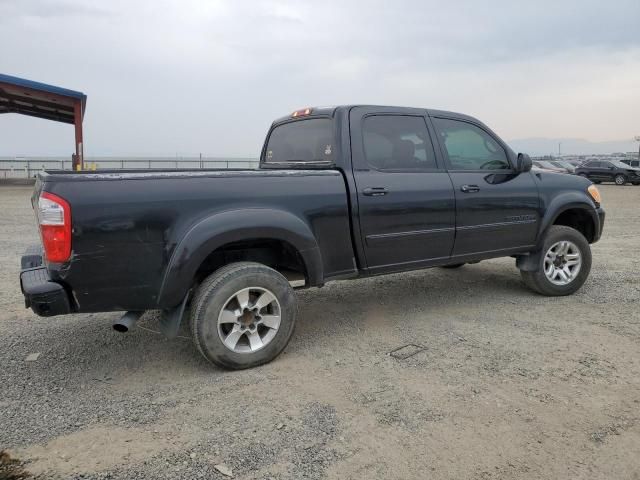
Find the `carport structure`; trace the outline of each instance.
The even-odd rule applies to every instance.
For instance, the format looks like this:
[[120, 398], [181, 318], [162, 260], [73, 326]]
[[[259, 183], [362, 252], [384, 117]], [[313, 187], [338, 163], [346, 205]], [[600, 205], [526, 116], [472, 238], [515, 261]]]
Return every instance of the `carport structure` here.
[[73, 166], [74, 170], [83, 168], [83, 120], [86, 104], [87, 96], [81, 92], [71, 90], [21, 78], [0, 74], [0, 113], [16, 113], [74, 125], [75, 131], [75, 153], [73, 157]]

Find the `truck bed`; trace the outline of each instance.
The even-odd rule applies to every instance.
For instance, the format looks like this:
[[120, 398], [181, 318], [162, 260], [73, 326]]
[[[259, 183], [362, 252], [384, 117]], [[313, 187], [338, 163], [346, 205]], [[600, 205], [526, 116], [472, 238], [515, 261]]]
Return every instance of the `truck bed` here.
[[[243, 231], [243, 239], [267, 237], [282, 219], [308, 230], [315, 239], [321, 260], [322, 278], [343, 275], [354, 269], [346, 186], [341, 172], [334, 170], [211, 170], [105, 170], [93, 172], [47, 171], [38, 175], [34, 197], [44, 190], [65, 199], [71, 205], [73, 254], [69, 265], [48, 265], [52, 280], [62, 283], [71, 294], [77, 311], [138, 310], [153, 308], [171, 308], [181, 301], [190, 285], [168, 280], [168, 268], [187, 268], [197, 254], [184, 245], [185, 237], [213, 217], [225, 222], [224, 231], [232, 232], [236, 226]], [[254, 212], [251, 229], [246, 226], [235, 211]]]

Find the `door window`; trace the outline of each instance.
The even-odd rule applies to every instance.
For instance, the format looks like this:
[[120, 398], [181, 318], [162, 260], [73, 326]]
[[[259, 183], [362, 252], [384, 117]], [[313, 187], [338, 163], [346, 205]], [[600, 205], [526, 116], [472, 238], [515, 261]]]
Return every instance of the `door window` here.
[[456, 120], [435, 118], [434, 121], [442, 142], [445, 147], [452, 170], [493, 170], [510, 169], [511, 167], [504, 150], [488, 133], [472, 124]]
[[363, 122], [363, 143], [366, 162], [371, 167], [378, 170], [402, 171], [407, 170], [428, 170], [437, 168], [433, 146], [428, 132], [424, 118], [420, 117], [393, 115], [375, 115], [366, 117]]

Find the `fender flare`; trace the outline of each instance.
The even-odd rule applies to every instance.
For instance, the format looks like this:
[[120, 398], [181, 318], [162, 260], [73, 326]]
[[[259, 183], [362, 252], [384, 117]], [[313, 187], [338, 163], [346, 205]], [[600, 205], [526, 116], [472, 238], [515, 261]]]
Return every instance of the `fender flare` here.
[[585, 211], [590, 217], [593, 223], [594, 232], [598, 232], [600, 227], [600, 219], [597, 213], [595, 204], [586, 195], [579, 192], [567, 192], [554, 198], [547, 208], [544, 216], [541, 221], [536, 240], [536, 248], [526, 255], [518, 255], [516, 258], [516, 265], [518, 269], [525, 271], [538, 271], [542, 253], [541, 248], [548, 230], [555, 222], [560, 215], [566, 211], [574, 209], [579, 209]]
[[308, 224], [294, 214], [281, 210], [266, 208], [248, 208], [218, 212], [203, 219], [189, 229], [176, 246], [167, 265], [158, 294], [158, 305], [164, 308], [170, 308], [180, 303], [189, 290], [197, 270], [205, 259], [215, 250], [229, 243], [255, 238], [284, 241], [288, 243], [297, 250], [303, 260], [310, 285], [320, 285], [323, 281], [323, 266], [320, 250], [312, 231]]
[[600, 220], [597, 213], [595, 204], [587, 195], [581, 192], [566, 192], [554, 198], [548, 206], [541, 222], [536, 241], [536, 245], [540, 247], [546, 233], [550, 226], [552, 226], [560, 215], [566, 211], [574, 209], [582, 210], [589, 215], [593, 223], [594, 232], [599, 232]]

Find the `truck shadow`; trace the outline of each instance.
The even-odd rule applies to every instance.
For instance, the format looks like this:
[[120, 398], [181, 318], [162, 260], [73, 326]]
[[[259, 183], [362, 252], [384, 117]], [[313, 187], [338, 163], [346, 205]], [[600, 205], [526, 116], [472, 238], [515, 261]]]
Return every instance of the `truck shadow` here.
[[[298, 290], [299, 311], [297, 328], [287, 351], [302, 355], [307, 347], [321, 344], [331, 348], [334, 344], [332, 338], [346, 328], [357, 329], [367, 327], [372, 334], [378, 328], [391, 328], [408, 316], [417, 317], [428, 323], [430, 317], [439, 318], [451, 307], [462, 308], [489, 309], [502, 302], [515, 303], [533, 295], [520, 282], [518, 272], [500, 265], [483, 266], [474, 265], [455, 270], [433, 269], [387, 276], [331, 283], [320, 289]], [[118, 377], [144, 372], [162, 382], [204, 373], [217, 375], [223, 372], [205, 361], [192, 344], [187, 317], [183, 320], [177, 339], [168, 340], [158, 332], [157, 312], [147, 312], [140, 321], [137, 328], [125, 334], [114, 332], [109, 325], [121, 314], [109, 313], [67, 316], [53, 322], [49, 319], [37, 319], [40, 329], [37, 336], [20, 339], [30, 345], [28, 351], [43, 351], [41, 362], [48, 362], [50, 368], [41, 374], [50, 376], [59, 373], [65, 383], [105, 383], [116, 382]], [[82, 375], [71, 380], [65, 373], [68, 368], [76, 369], [82, 365]], [[60, 329], [72, 330], [74, 335], [60, 335]]]

